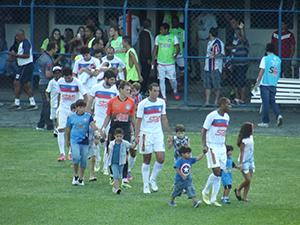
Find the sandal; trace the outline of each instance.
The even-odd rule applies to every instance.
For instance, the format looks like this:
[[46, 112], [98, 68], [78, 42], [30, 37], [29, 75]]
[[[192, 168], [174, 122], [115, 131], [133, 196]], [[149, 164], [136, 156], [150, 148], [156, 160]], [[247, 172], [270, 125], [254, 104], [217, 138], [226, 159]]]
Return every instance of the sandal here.
[[91, 177], [90, 176], [89, 181], [96, 181], [97, 179], [97, 177]]
[[241, 196], [238, 196], [237, 193], [237, 189], [234, 190], [236, 198], [240, 201], [241, 201]]

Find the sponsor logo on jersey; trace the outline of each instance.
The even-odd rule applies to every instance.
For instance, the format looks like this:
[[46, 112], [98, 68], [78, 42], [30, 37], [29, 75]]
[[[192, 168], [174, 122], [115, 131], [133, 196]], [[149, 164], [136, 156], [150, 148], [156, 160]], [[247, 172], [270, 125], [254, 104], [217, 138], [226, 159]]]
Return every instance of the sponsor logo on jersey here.
[[130, 110], [130, 105], [126, 105], [126, 110]]
[[147, 122], [147, 123], [160, 122], [160, 120], [161, 116], [151, 116]]
[[63, 94], [61, 97], [61, 100], [68, 100], [75, 101], [76, 99], [76, 95]]
[[113, 120], [115, 121], [124, 122], [128, 122], [128, 118], [129, 118], [128, 114], [118, 113], [120, 114], [117, 114], [115, 119]]

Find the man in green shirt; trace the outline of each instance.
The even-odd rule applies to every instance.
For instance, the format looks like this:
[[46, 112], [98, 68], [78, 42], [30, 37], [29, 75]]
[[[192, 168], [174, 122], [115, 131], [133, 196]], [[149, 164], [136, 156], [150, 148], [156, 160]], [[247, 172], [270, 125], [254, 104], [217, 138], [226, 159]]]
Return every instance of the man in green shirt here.
[[167, 101], [166, 95], [165, 78], [168, 78], [172, 87], [173, 91], [175, 95], [175, 99], [178, 100], [180, 96], [177, 90], [176, 72], [175, 67], [175, 60], [179, 54], [180, 50], [178, 39], [174, 34], [169, 33], [169, 24], [163, 23], [160, 27], [160, 33], [155, 39], [155, 45], [152, 56], [152, 60], [151, 64], [154, 65], [155, 58], [157, 54], [158, 74], [158, 78], [160, 81], [160, 89], [164, 100]]
[[125, 58], [125, 54], [126, 50], [122, 45], [122, 38], [119, 34], [119, 27], [116, 25], [114, 25], [110, 27], [110, 29], [109, 33], [111, 37], [105, 48], [106, 51], [109, 46], [110, 46], [114, 48], [115, 52], [115, 56], [119, 57], [124, 63]]

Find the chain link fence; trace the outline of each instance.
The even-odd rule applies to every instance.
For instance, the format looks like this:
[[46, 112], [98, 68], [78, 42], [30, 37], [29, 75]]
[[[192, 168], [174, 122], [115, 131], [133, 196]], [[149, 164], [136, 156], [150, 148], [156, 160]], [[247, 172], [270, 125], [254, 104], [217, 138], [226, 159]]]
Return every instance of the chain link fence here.
[[[276, 52], [282, 59], [282, 77], [299, 79], [299, 44], [298, 28], [300, 23], [299, 4], [296, 0], [271, 1], [245, 0], [241, 1], [233, 0], [226, 1], [216, 0], [208, 1], [184, 0], [172, 1], [142, 0], [138, 1], [132, 0], [101, 0], [95, 1], [81, 0], [52, 0], [48, 1], [36, 0], [4, 0], [0, 9], [0, 35], [1, 41], [0, 52], [0, 84], [1, 92], [0, 100], [5, 101], [10, 101], [14, 99], [13, 85], [16, 63], [8, 61], [8, 50], [18, 50], [14, 39], [16, 30], [22, 28], [25, 32], [25, 36], [32, 43], [35, 62], [43, 51], [47, 39], [58, 38], [53, 35], [55, 30], [59, 32], [60, 53], [63, 57], [58, 61], [64, 66], [70, 66], [74, 57], [78, 52], [79, 40], [75, 38], [80, 32], [80, 39], [83, 43], [87, 42], [83, 29], [90, 25], [95, 27], [94, 35], [98, 35], [102, 38], [105, 45], [110, 37], [109, 30], [110, 26], [117, 25], [123, 28], [123, 36], [127, 29], [125, 22], [122, 18], [129, 10], [139, 18], [141, 26], [139, 32], [143, 29], [142, 24], [145, 19], [150, 18], [152, 22], [151, 31], [154, 38], [159, 34], [160, 25], [164, 22], [172, 24], [172, 17], [177, 16], [179, 20], [179, 26], [185, 30], [185, 47], [183, 53], [185, 61], [183, 83], [178, 89], [186, 106], [195, 106], [215, 103], [215, 90], [212, 86], [209, 102], [205, 93], [204, 68], [210, 62], [205, 62], [207, 53], [207, 47], [209, 40], [208, 31], [213, 27], [217, 28], [217, 36], [223, 44], [218, 45], [224, 48], [224, 56], [217, 56], [216, 60], [221, 61], [221, 67], [217, 66], [221, 74], [220, 87], [220, 96], [226, 96], [249, 105], [251, 94], [250, 90], [258, 74], [260, 60], [265, 54], [265, 47], [267, 43], [272, 42], [276, 45]], [[41, 99], [38, 93], [39, 72], [35, 69], [32, 85], [37, 100]], [[22, 92], [21, 99], [27, 99], [26, 91]], [[73, 44], [68, 44], [73, 38], [77, 40]], [[238, 105], [244, 105], [237, 101]], [[213, 54], [218, 55], [217, 51]]]

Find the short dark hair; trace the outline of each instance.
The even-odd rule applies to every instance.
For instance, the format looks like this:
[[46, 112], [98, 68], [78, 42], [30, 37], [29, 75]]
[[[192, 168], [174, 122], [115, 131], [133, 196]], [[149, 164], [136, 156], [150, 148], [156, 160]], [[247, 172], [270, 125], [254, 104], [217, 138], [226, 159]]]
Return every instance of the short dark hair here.
[[72, 69], [69, 67], [65, 67], [62, 72], [63, 76], [72, 76]]
[[172, 18], [172, 22], [174, 19], [178, 21], [176, 22], [179, 22], [179, 20], [178, 16], [173, 16]]
[[85, 27], [87, 28], [85, 29], [89, 29], [91, 32], [91, 33], [95, 34], [95, 27], [90, 25], [89, 25]]
[[123, 80], [117, 80], [115, 84], [118, 90], [119, 90], [120, 86], [120, 85]]
[[99, 53], [103, 54], [101, 49], [95, 49], [94, 51], [94, 55], [99, 54]]
[[126, 36], [122, 37], [123, 42], [124, 41], [130, 45], [131, 45], [131, 38], [129, 36]]
[[75, 103], [76, 108], [80, 106], [84, 106], [85, 107], [86, 106], [86, 102], [82, 99], [78, 99]]
[[153, 86], [154, 87], [158, 87], [160, 86], [156, 83], [151, 83], [148, 88], [148, 90], [152, 91]]
[[223, 105], [226, 104], [227, 101], [231, 102], [230, 101], [227, 97], [223, 97], [219, 99], [218, 105], [221, 106], [223, 103]]
[[123, 80], [122, 81], [120, 84], [119, 89], [124, 89], [126, 85], [127, 86], [131, 87], [131, 86], [130, 82]]
[[[100, 38], [95, 38], [92, 43], [92, 46], [96, 45], [94, 44], [99, 44], [100, 40], [104, 41]], [[103, 41], [103, 43], [104, 43], [104, 42]]]
[[47, 46], [46, 51], [49, 51], [56, 48], [54, 47], [58, 44], [55, 42], [49, 42]]
[[119, 29], [120, 31], [119, 26], [115, 25], [114, 25], [109, 28], [112, 28], [119, 33]]
[[111, 70], [110, 69], [106, 71], [105, 70], [104, 77], [104, 78], [109, 79], [113, 77], [116, 78], [116, 74]]
[[132, 90], [134, 87], [135, 90], [140, 91], [141, 89], [141, 84], [138, 82], [134, 82], [131, 87], [132, 87]]
[[266, 52], [268, 52], [275, 53], [276, 49], [275, 45], [272, 43], [267, 43], [266, 46]]
[[81, 55], [85, 54], [89, 54], [90, 52], [90, 48], [88, 46], [84, 45], [80, 48], [80, 54], [83, 54]]
[[180, 154], [181, 155], [185, 153], [187, 153], [192, 151], [190, 147], [181, 145], [178, 150], [178, 151]]
[[163, 27], [161, 28], [169, 30], [170, 27], [168, 23], [164, 23], [159, 27]]
[[114, 135], [115, 135], [119, 134], [124, 135], [124, 132], [122, 128], [118, 128], [114, 131]]
[[232, 145], [227, 145], [226, 143], [226, 148], [227, 152], [235, 150], [234, 149]]
[[151, 26], [151, 20], [148, 18], [144, 20], [143, 23], [143, 27], [147, 29]]
[[212, 27], [212, 29], [211, 27], [209, 32], [213, 37], [217, 37], [218, 35], [218, 28], [216, 28]]
[[71, 111], [74, 109], [76, 109], [76, 103], [72, 103], [70, 107]]
[[184, 125], [180, 124], [177, 124], [175, 128], [176, 133], [179, 132], [185, 132], [185, 129]]

